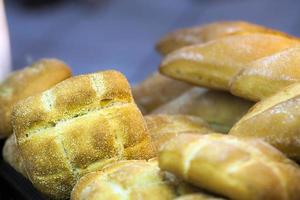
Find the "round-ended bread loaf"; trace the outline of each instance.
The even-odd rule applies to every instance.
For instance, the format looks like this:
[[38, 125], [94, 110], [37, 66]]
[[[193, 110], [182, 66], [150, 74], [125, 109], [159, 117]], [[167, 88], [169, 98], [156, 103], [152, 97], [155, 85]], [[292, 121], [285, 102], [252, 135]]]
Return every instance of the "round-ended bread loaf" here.
[[73, 187], [78, 179], [87, 173], [101, 169], [107, 164], [118, 160], [129, 159], [148, 159], [153, 157], [155, 152], [145, 122], [141, 113], [134, 102], [128, 82], [122, 74], [116, 71], [103, 71], [103, 72], [73, 77], [58, 84], [54, 87], [44, 92], [28, 98], [20, 102], [15, 106], [12, 117], [13, 125], [18, 147], [24, 162], [25, 167], [29, 178], [37, 189], [52, 198], [68, 198]]
[[11, 118], [11, 114], [13, 107], [18, 101], [26, 98], [30, 96], [41, 92], [48, 89], [58, 83], [70, 77], [71, 75], [71, 71], [67, 65], [61, 61], [54, 59], [42, 59], [23, 69], [13, 73], [3, 81], [0, 85], [0, 138], [8, 137], [12, 133]]

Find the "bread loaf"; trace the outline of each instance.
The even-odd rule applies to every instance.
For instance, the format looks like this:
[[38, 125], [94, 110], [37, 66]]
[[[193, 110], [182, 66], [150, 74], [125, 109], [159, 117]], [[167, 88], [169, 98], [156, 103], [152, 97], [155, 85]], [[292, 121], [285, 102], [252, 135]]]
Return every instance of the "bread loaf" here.
[[230, 134], [239, 136], [260, 138], [271, 144], [287, 155], [289, 157], [293, 159], [300, 160], [300, 145], [299, 141], [300, 135], [300, 83], [296, 83], [291, 85], [268, 98], [259, 102], [244, 116], [236, 123], [230, 131]]
[[133, 100], [129, 85], [125, 77], [121, 73], [114, 71], [104, 71], [102, 72], [74, 77], [64, 81], [49, 90], [26, 99], [18, 103], [14, 108], [12, 120], [19, 150], [24, 161], [24, 164], [29, 177], [37, 189], [52, 198], [68, 198], [71, 190], [78, 179], [87, 173], [101, 169], [104, 165], [118, 160], [129, 159], [148, 159], [154, 156], [154, 149], [152, 145], [150, 136], [146, 128], [146, 124], [141, 114]]
[[169, 78], [157, 72], [155, 72], [147, 78], [141, 83], [135, 86], [132, 91], [135, 101], [143, 113], [146, 114], [150, 112], [161, 105], [168, 102], [181, 94], [185, 91], [192, 87], [192, 86], [184, 82]]
[[13, 134], [7, 138], [3, 147], [2, 151], [3, 159], [18, 172], [21, 174], [25, 177], [27, 177], [27, 173], [26, 173], [22, 157], [20, 155], [19, 151], [17, 147], [16, 138], [14, 134]]
[[247, 63], [292, 47], [299, 47], [300, 42], [297, 40], [279, 35], [274, 34], [252, 33], [247, 34], [242, 34], [234, 35], [214, 40], [204, 44], [188, 46], [173, 52], [166, 56], [160, 66], [160, 72], [173, 78], [209, 88], [230, 91], [230, 82], [232, 78], [244, 68], [245, 68]]
[[145, 116], [145, 120], [147, 124], [148, 129], [152, 139], [152, 142], [158, 151], [166, 142], [182, 133], [186, 133], [193, 132], [199, 134], [205, 134], [213, 132], [205, 122], [200, 118], [195, 116], [183, 115], [170, 115], [161, 114], [157, 115], [151, 115]]
[[162, 170], [166, 170], [197, 186], [217, 194], [223, 195], [233, 200], [298, 200], [300, 195], [300, 170], [298, 165], [284, 156], [281, 152], [261, 140], [248, 139], [219, 134], [196, 135], [194, 134], [181, 134], [165, 145], [159, 155], [159, 165]]
[[204, 25], [188, 28], [180, 29], [173, 32], [167, 34], [157, 43], [156, 47], [157, 51], [163, 55], [167, 55], [169, 53], [182, 47], [191, 45], [204, 43], [215, 39], [237, 34], [246, 33], [267, 33], [286, 36], [291, 37], [284, 33], [268, 28], [262, 26], [247, 22], [241, 21], [220, 21]]
[[81, 200], [85, 199], [92, 200], [121, 200], [125, 199], [132, 200], [140, 199], [147, 200], [154, 200], [159, 199], [170, 200], [177, 196], [176, 188], [178, 183], [168, 178], [167, 173], [160, 171], [156, 161], [148, 161], [150, 162], [131, 160], [129, 161], [120, 161], [112, 164], [97, 172], [93, 172], [81, 178], [72, 191], [71, 200]]
[[228, 93], [219, 91], [208, 90], [200, 88], [194, 88], [189, 90], [177, 98], [170, 102], [154, 110], [151, 114], [183, 114], [197, 116], [201, 118], [208, 123], [211, 128], [219, 132], [228, 132], [233, 125], [235, 123], [244, 115], [253, 104], [252, 102], [236, 97]]
[[262, 58], [249, 63], [245, 69], [244, 69], [235, 76], [231, 82], [230, 89], [231, 93], [238, 96], [248, 99], [252, 100], [257, 101], [264, 99], [274, 94], [285, 87], [293, 83], [300, 81], [300, 48], [296, 47], [292, 48], [285, 49], [279, 52]]
[[11, 118], [11, 113], [14, 105], [20, 100], [48, 89], [58, 83], [65, 79], [69, 78], [71, 76], [71, 72], [68, 66], [62, 62], [58, 60], [54, 59], [42, 59], [23, 69], [15, 72], [5, 79], [0, 85], [0, 138], [8, 137], [12, 133]]

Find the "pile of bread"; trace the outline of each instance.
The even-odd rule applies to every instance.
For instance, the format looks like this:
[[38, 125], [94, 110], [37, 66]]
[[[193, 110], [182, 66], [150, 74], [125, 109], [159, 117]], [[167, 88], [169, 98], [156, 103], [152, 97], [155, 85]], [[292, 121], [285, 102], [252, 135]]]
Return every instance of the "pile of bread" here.
[[296, 162], [300, 160], [300, 81], [300, 40], [281, 32], [246, 22], [234, 21], [232, 22], [218, 22], [198, 27], [179, 30], [168, 34], [157, 43], [157, 50], [164, 56], [158, 71], [131, 90], [129, 83], [121, 73], [113, 70], [99, 72], [71, 77], [71, 72], [68, 66], [59, 60], [43, 59], [24, 69], [11, 74], [0, 86], [0, 132], [2, 138], [8, 137], [3, 150], [3, 158], [20, 173], [31, 181], [34, 186], [48, 198], [55, 199], [90, 200], [111, 200], [167, 199], [188, 200], [219, 199], [246, 200], [300, 200], [300, 168]]

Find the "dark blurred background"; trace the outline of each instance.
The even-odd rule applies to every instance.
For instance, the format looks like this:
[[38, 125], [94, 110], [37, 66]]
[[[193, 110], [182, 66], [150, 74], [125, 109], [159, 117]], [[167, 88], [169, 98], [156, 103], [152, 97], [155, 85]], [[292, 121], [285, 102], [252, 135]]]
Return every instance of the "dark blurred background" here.
[[140, 81], [148, 74], [156, 69], [160, 61], [160, 57], [154, 50], [154, 44], [164, 34], [177, 28], [192, 26], [219, 20], [245, 20], [275, 28], [300, 36], [300, 0], [294, 0], [174, 0], [68, 0], [62, 1], [46, 0], [8, 0], [6, 6], [12, 46], [13, 64], [14, 68], [19, 68], [41, 57], [53, 57], [62, 59], [71, 66], [76, 74], [91, 72], [98, 70], [113, 68], [122, 71], [133, 84]]

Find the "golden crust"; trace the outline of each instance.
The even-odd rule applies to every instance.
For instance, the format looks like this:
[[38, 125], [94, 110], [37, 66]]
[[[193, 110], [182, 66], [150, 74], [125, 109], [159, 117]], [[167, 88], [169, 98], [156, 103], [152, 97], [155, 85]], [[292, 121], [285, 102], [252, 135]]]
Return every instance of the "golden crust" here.
[[122, 159], [148, 159], [154, 156], [154, 149], [152, 145], [150, 136], [146, 128], [146, 124], [140, 112], [134, 102], [131, 94], [130, 87], [125, 77], [121, 73], [114, 71], [103, 71], [103, 72], [73, 77], [40, 94], [28, 98], [20, 102], [15, 106], [12, 119], [13, 125], [21, 155], [23, 157], [26, 169], [29, 177], [35, 186], [42, 192], [51, 197], [58, 198], [67, 198], [77, 179], [89, 172], [101, 169], [105, 165], [111, 162]]
[[11, 118], [11, 113], [14, 105], [20, 100], [48, 89], [58, 83], [71, 76], [71, 71], [67, 65], [60, 60], [52, 59], [42, 59], [23, 69], [12, 74], [3, 81], [0, 85], [0, 138], [7, 137], [12, 133]]
[[182, 134], [168, 142], [159, 155], [159, 165], [161, 169], [169, 171], [189, 182], [209, 191], [234, 199], [253, 200], [295, 200], [299, 199], [300, 193], [300, 171], [298, 165], [288, 159], [280, 152], [270, 145], [260, 140], [248, 139], [219, 134], [196, 135], [194, 134]]
[[244, 33], [267, 33], [286, 36], [291, 37], [284, 33], [252, 23], [241, 21], [220, 21], [195, 27], [180, 29], [173, 32], [167, 34], [157, 43], [156, 47], [157, 51], [163, 55], [167, 55], [169, 53], [182, 47], [191, 45], [204, 43], [215, 39], [220, 38], [231, 35], [239, 34]]
[[130, 200], [141, 199], [145, 200], [166, 199], [173, 199], [176, 195], [176, 189], [171, 181], [165, 177], [165, 173], [160, 171], [156, 161], [149, 162], [143, 161], [129, 160], [131, 161], [120, 161], [112, 164], [106, 167], [101, 171], [90, 173], [80, 179], [74, 188], [71, 195], [71, 200], [81, 200], [85, 199], [94, 200], [121, 200], [126, 199]]
[[160, 66], [160, 71], [161, 73], [176, 79], [184, 81], [201, 86], [221, 90], [230, 90], [230, 82], [233, 77], [244, 68], [245, 68], [247, 63], [263, 57], [268, 56], [288, 48], [300, 46], [300, 42], [297, 40], [279, 35], [274, 34], [252, 33], [242, 34], [234, 35], [214, 40], [204, 44], [188, 46], [173, 52], [166, 56]]
[[27, 177], [27, 173], [26, 173], [22, 157], [20, 155], [19, 151], [17, 147], [16, 138], [14, 134], [13, 134], [7, 138], [4, 145], [2, 150], [3, 158], [8, 164], [14, 168], [14, 169], [25, 177]]
[[242, 136], [247, 137], [254, 137], [263, 139], [277, 148], [287, 155], [289, 157], [300, 161], [300, 141], [299, 143], [300, 135], [300, 118], [299, 116], [300, 108], [299, 104], [300, 100], [300, 83], [295, 83], [282, 90], [274, 95], [259, 102], [242, 118], [235, 125], [230, 131], [230, 134]]
[[219, 132], [227, 132], [248, 110], [253, 104], [253, 103], [243, 99], [234, 96], [228, 93], [217, 91], [208, 90], [200, 88], [194, 88], [189, 90], [177, 98], [170, 102], [154, 110], [151, 114], [185, 114], [190, 115], [197, 116], [201, 118], [209, 124], [211, 128]]
[[300, 72], [299, 68], [300, 64], [300, 50], [299, 46], [294, 48], [290, 48], [252, 62], [248, 64], [246, 68], [239, 73], [231, 82], [230, 90], [232, 94], [248, 99], [252, 100], [257, 101], [261, 100], [274, 94], [285, 87], [300, 80]]
[[132, 91], [135, 101], [144, 114], [146, 114], [150, 112], [154, 109], [163, 104], [175, 98], [181, 94], [185, 91], [191, 88], [192, 86], [184, 82], [172, 79], [161, 74], [157, 72], [155, 72], [144, 80], [144, 81], [134, 87]]
[[158, 151], [166, 142], [182, 133], [189, 133], [191, 132], [199, 134], [207, 134], [213, 132], [209, 127], [201, 118], [195, 116], [183, 115], [170, 115], [160, 114], [158, 115], [149, 115], [144, 117], [147, 124], [148, 129], [155, 147]]
[[205, 194], [197, 193], [193, 194], [190, 194], [181, 196], [174, 199], [175, 200], [225, 200], [222, 198], [220, 198]]

